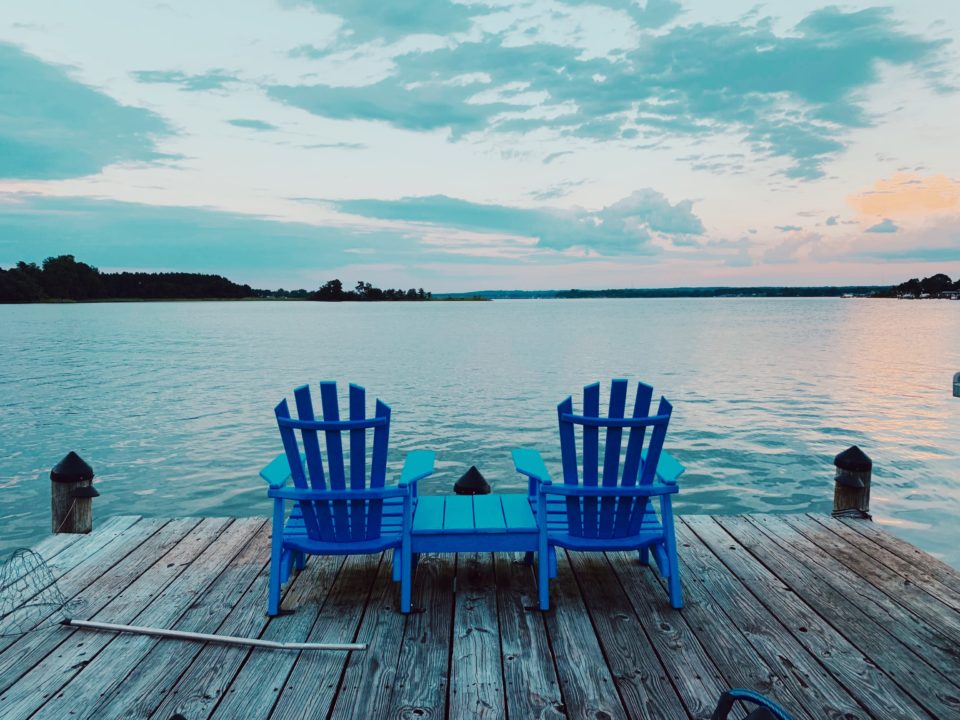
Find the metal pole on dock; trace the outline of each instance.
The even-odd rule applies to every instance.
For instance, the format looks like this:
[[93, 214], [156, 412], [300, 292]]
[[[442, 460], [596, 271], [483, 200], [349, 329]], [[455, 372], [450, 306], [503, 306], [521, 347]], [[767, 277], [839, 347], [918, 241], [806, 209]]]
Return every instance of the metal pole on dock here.
[[863, 519], [872, 519], [869, 512], [870, 490], [872, 471], [872, 460], [857, 446], [853, 446], [835, 456], [834, 463], [836, 468], [834, 502], [832, 514], [835, 517], [851, 517]]
[[93, 525], [93, 498], [100, 495], [92, 484], [94, 473], [91, 467], [72, 450], [51, 470], [51, 512], [53, 533], [90, 533]]

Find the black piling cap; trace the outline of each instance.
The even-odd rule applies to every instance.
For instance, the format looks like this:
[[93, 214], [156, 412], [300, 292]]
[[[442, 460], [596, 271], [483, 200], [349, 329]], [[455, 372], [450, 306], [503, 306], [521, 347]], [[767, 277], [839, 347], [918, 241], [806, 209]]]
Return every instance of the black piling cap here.
[[834, 464], [838, 469], [850, 472], [861, 473], [870, 472], [872, 469], [872, 460], [857, 446], [853, 446], [835, 456]]
[[53, 468], [50, 474], [51, 479], [55, 482], [68, 483], [74, 483], [92, 480], [94, 473], [91, 467], [78, 455], [75, 452], [71, 451]]
[[475, 466], [471, 466], [467, 472], [454, 484], [454, 492], [459, 495], [477, 495], [488, 494], [492, 491], [489, 484]]

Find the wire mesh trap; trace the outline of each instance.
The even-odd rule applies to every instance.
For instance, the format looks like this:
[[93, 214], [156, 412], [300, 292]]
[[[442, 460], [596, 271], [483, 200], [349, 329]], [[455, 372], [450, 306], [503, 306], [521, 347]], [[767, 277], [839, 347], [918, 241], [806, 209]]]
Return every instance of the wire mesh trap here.
[[29, 548], [19, 548], [12, 551], [0, 567], [0, 637], [20, 636], [32, 630], [59, 623], [66, 619], [72, 608], [60, 589], [50, 568], [41, 555]]
[[144, 635], [165, 638], [280, 650], [329, 650], [350, 651], [367, 650], [365, 643], [326, 643], [284, 642], [206, 633], [198, 633], [162, 628], [75, 619], [69, 616], [83, 603], [68, 600], [62, 592], [50, 567], [41, 555], [29, 548], [17, 548], [0, 567], [0, 637], [19, 636], [38, 629], [58, 624], [78, 629]]

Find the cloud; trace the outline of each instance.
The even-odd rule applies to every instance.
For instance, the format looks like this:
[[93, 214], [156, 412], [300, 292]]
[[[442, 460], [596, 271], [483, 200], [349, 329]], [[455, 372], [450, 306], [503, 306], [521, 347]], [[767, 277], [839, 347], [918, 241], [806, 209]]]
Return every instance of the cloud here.
[[334, 149], [357, 150], [367, 149], [368, 145], [363, 143], [345, 142], [336, 142], [332, 143], [315, 143], [303, 145], [303, 149]]
[[925, 216], [931, 213], [947, 211], [960, 211], [960, 183], [941, 174], [925, 177], [911, 173], [900, 172], [887, 179], [877, 180], [872, 189], [848, 196], [848, 204], [862, 216], [875, 217], [888, 217]]
[[775, 226], [775, 229], [779, 230], [782, 232], [791, 232], [800, 231], [803, 229], [801, 226], [793, 225], [784, 225], [780, 226]]
[[21, 259], [38, 260], [50, 255], [70, 253], [96, 266], [118, 268], [163, 269], [231, 274], [241, 281], [263, 271], [283, 271], [293, 274], [305, 269], [322, 270], [357, 257], [345, 254], [346, 249], [360, 245], [377, 249], [377, 262], [396, 261], [405, 257], [422, 259], [415, 240], [394, 231], [321, 226], [297, 222], [284, 222], [258, 216], [199, 208], [146, 205], [83, 197], [59, 197], [32, 195], [7, 195], [0, 218], [0, 265], [7, 266]]
[[674, 0], [648, 0], [642, 4], [636, 0], [564, 0], [564, 5], [601, 5], [619, 10], [623, 10], [630, 14], [638, 27], [643, 28], [659, 28], [677, 17], [682, 11], [682, 5]]
[[597, 211], [576, 208], [561, 210], [546, 208], [523, 208], [492, 204], [475, 203], [442, 195], [391, 200], [361, 199], [335, 202], [334, 206], [342, 212], [376, 219], [429, 224], [465, 230], [536, 238], [538, 247], [559, 250], [586, 248], [602, 254], [650, 254], [656, 251], [650, 241], [652, 232], [673, 236], [701, 235], [705, 229], [692, 209], [692, 201], [686, 200], [672, 204], [661, 194], [651, 189], [644, 189]]
[[830, 216], [826, 219], [825, 224], [828, 226], [834, 226], [838, 224], [838, 216]]
[[262, 120], [252, 119], [245, 119], [244, 118], [227, 120], [228, 123], [237, 127], [261, 131], [267, 131], [278, 130], [277, 126]]
[[237, 76], [224, 70], [211, 70], [205, 73], [192, 75], [172, 70], [144, 70], [132, 72], [133, 76], [138, 82], [152, 84], [172, 84], [180, 86], [183, 91], [199, 91], [222, 90], [230, 83], [238, 82]]
[[560, 198], [566, 196], [575, 188], [586, 184], [586, 180], [573, 181], [567, 180], [555, 184], [543, 189], [528, 193], [531, 198], [538, 201], [542, 201]]
[[573, 151], [556, 151], [558, 152], [553, 152], [544, 157], [542, 161], [544, 165], [545, 164], [550, 164], [560, 158], [564, 156], [573, 154]]
[[439, 0], [288, 0], [288, 5], [311, 5], [321, 12], [333, 14], [344, 20], [343, 32], [358, 43], [376, 39], [391, 41], [410, 35], [421, 34], [445, 35], [470, 30], [472, 19], [485, 6]]
[[[642, 32], [636, 47], [605, 57], [587, 56], [577, 47], [537, 41], [523, 46], [494, 31], [478, 39], [425, 49], [405, 49], [393, 58], [393, 74], [370, 85], [342, 87], [324, 85], [278, 85], [267, 88], [273, 98], [326, 117], [382, 121], [409, 131], [449, 129], [452, 140], [472, 132], [526, 133], [545, 129], [559, 135], [604, 141], [634, 137], [737, 135], [761, 156], [786, 159], [785, 175], [798, 180], [823, 176], [823, 165], [845, 149], [848, 132], [877, 122], [864, 108], [865, 89], [878, 82], [880, 65], [899, 65], [928, 77], [941, 64], [943, 43], [906, 32], [887, 9], [873, 8], [850, 13], [831, 7], [812, 12], [787, 33], [777, 34], [772, 18], [717, 24], [674, 25], [659, 33]], [[473, 85], [454, 84], [455, 77], [485, 77], [483, 96]]]
[[122, 105], [109, 96], [72, 79], [63, 67], [48, 64], [12, 45], [0, 43], [0, 76], [3, 84], [0, 105], [0, 178], [54, 180], [97, 174], [106, 166], [123, 162], [153, 161], [163, 157], [155, 148], [155, 139], [173, 132], [161, 117], [145, 109]]
[[896, 233], [899, 228], [891, 219], [886, 218], [882, 221], [866, 229], [865, 232], [874, 233]]
[[472, 105], [466, 102], [475, 92], [473, 88], [430, 84], [412, 91], [391, 81], [383, 81], [372, 86], [357, 87], [331, 87], [323, 85], [303, 86], [273, 86], [268, 89], [269, 96], [274, 99], [325, 117], [336, 119], [378, 121], [415, 131], [430, 131], [451, 127], [455, 138], [470, 131], [483, 129], [494, 114], [514, 107], [503, 103], [476, 104]]
[[784, 240], [766, 250], [763, 255], [763, 262], [771, 264], [782, 264], [799, 262], [809, 259], [815, 253], [822, 238], [819, 234], [811, 232], [803, 233], [796, 232], [791, 234]]

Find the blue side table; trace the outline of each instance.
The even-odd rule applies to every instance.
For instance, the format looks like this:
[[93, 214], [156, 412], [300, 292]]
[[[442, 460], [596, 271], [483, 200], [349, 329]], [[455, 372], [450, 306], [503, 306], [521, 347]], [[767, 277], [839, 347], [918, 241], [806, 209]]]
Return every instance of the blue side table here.
[[526, 494], [492, 494], [468, 496], [419, 496], [412, 527], [412, 553], [465, 552], [537, 552], [538, 526]]

